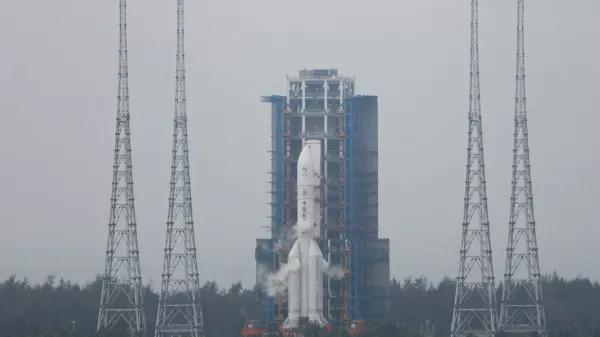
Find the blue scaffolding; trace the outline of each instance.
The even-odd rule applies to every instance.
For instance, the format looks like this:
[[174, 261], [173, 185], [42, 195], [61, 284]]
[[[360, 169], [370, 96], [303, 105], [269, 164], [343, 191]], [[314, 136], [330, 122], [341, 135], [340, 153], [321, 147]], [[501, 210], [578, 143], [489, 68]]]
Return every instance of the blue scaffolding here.
[[357, 199], [356, 192], [358, 180], [356, 174], [356, 147], [355, 149], [356, 137], [355, 128], [356, 124], [355, 103], [356, 97], [347, 97], [344, 103], [343, 123], [344, 143], [344, 208], [344, 231], [347, 247], [349, 248], [348, 257], [348, 264], [349, 272], [346, 292], [348, 297], [348, 314], [350, 320], [359, 320], [363, 318], [360, 312], [360, 290], [362, 286], [361, 277], [361, 268], [360, 251], [361, 233], [357, 219], [356, 208], [357, 210]]
[[[281, 229], [284, 223], [284, 135], [284, 120], [283, 116], [286, 102], [286, 96], [272, 95], [270, 96], [261, 96], [261, 102], [271, 103], [272, 164], [271, 169], [273, 188], [271, 192], [273, 194], [271, 224], [271, 237], [269, 244], [270, 259], [272, 263], [269, 270], [274, 272], [277, 268], [277, 256], [274, 252], [274, 244], [281, 233]], [[261, 291], [258, 299], [259, 307], [259, 315], [262, 315], [264, 322], [270, 322], [274, 320], [278, 312], [277, 304], [274, 298], [269, 296]]]

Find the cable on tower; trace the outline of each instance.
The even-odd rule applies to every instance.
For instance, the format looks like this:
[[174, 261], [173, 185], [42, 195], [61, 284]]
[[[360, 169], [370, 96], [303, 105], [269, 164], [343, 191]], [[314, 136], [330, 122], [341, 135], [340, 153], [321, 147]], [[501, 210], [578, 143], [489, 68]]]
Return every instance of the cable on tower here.
[[142, 289], [137, 232], [137, 225], [135, 215], [132, 170], [130, 131], [127, 42], [126, 21], [126, 0], [120, 0], [120, 36], [117, 110], [112, 189], [108, 240], [106, 252], [106, 261], [103, 279], [97, 329], [119, 330], [126, 329], [134, 336], [144, 336], [146, 327]]
[[496, 332], [496, 297], [488, 214], [481, 110], [480, 99], [479, 62], [478, 37], [478, 0], [471, 0], [471, 36], [470, 59], [470, 87], [468, 120], [469, 120], [465, 192], [459, 267], [459, 274], [457, 278], [451, 330], [452, 337], [463, 337], [470, 333], [479, 336], [493, 336]]
[[528, 138], [525, 74], [524, 29], [524, 0], [517, 0], [517, 38], [516, 71], [515, 111], [514, 120], [514, 139], [512, 173], [512, 182], [508, 240], [506, 251], [506, 261], [499, 324], [502, 331], [508, 333], [537, 333], [539, 337], [546, 337], [546, 322], [543, 301], [540, 269], [535, 224]]
[[184, 0], [177, 0], [177, 42], [176, 65], [176, 88], [173, 143], [168, 215], [161, 289], [160, 293], [155, 334], [156, 337], [204, 337], [203, 317], [201, 303], [199, 278], [194, 231], [188, 150], [185, 81], [184, 37]]

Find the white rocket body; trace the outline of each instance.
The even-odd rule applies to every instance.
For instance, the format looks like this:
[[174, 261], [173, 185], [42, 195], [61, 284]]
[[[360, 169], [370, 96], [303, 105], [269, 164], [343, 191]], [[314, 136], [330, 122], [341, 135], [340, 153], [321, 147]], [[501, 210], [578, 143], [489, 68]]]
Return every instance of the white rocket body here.
[[[320, 144], [314, 142], [308, 143], [302, 150], [298, 159], [297, 174], [297, 185], [298, 219], [296, 228], [297, 238], [288, 256], [288, 267], [280, 277], [288, 277], [288, 317], [283, 324], [285, 328], [298, 328], [302, 322], [313, 323], [323, 327], [328, 323], [323, 316], [323, 280], [324, 272], [330, 265], [325, 261], [314, 236], [320, 231], [320, 205], [317, 192], [321, 181], [315, 173], [320, 171]], [[319, 156], [314, 158], [311, 147], [319, 146], [318, 151]]]

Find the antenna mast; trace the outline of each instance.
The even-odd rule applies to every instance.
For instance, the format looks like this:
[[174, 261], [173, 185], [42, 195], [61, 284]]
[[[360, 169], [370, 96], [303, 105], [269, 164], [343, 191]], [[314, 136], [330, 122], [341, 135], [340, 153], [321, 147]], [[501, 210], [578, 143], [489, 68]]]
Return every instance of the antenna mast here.
[[[493, 336], [496, 331], [496, 300], [489, 226], [485, 171], [480, 98], [478, 35], [478, 0], [471, 0], [471, 32], [470, 71], [469, 122], [464, 213], [461, 242], [459, 274], [457, 278], [451, 333], [452, 337], [462, 337], [470, 333], [480, 336]], [[470, 223], [475, 215], [478, 227], [472, 228]]]
[[203, 317], [201, 305], [199, 275], [196, 254], [190, 180], [188, 150], [185, 80], [184, 37], [184, 0], [177, 0], [177, 42], [176, 65], [176, 84], [172, 159], [169, 202], [164, 261], [155, 335], [157, 337], [204, 337]]
[[118, 329], [122, 327], [128, 329], [133, 336], [144, 336], [146, 327], [143, 305], [142, 285], [134, 203], [130, 133], [130, 120], [129, 103], [126, 19], [126, 0], [120, 0], [120, 35], [117, 110], [111, 204], [108, 241], [106, 252], [106, 262], [101, 297], [97, 329]]
[[512, 183], [509, 229], [500, 319], [500, 327], [504, 332], [517, 333], [528, 333], [535, 332], [541, 337], [546, 336], [546, 323], [544, 310], [535, 223], [529, 152], [527, 119], [525, 73], [524, 30], [524, 0], [517, 0], [518, 5], [516, 81]]

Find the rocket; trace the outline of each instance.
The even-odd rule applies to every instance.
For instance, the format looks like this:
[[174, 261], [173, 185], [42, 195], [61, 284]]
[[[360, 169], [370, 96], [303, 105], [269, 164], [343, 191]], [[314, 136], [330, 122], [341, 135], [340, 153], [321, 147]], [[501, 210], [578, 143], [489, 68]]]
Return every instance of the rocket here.
[[328, 262], [324, 259], [321, 251], [315, 239], [319, 228], [320, 216], [320, 209], [315, 190], [320, 188], [320, 180], [316, 172], [320, 171], [317, 167], [320, 163], [320, 158], [314, 158], [313, 152], [321, 153], [317, 150], [311, 151], [311, 147], [321, 145], [315, 142], [307, 143], [303, 148], [298, 159], [297, 170], [297, 194], [298, 212], [296, 230], [296, 239], [289, 253], [286, 268], [282, 268], [279, 277], [283, 279], [287, 278], [288, 288], [288, 316], [282, 325], [287, 329], [303, 326], [310, 322], [322, 327], [328, 324], [323, 315], [323, 280], [325, 271], [329, 268]]

